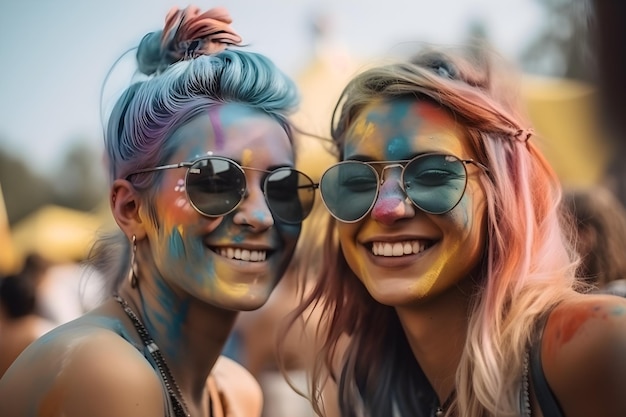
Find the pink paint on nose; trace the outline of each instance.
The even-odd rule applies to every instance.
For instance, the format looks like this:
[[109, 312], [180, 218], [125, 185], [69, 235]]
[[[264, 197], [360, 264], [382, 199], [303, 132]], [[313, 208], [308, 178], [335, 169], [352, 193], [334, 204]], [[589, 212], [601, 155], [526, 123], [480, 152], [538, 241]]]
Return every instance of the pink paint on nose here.
[[395, 197], [388, 197], [386, 198], [379, 198], [374, 207], [372, 211], [372, 214], [375, 219], [380, 221], [384, 223], [388, 223], [392, 222], [400, 217], [404, 216], [406, 210], [405, 209], [403, 200], [399, 198]]
[[405, 216], [406, 212], [406, 208], [404, 203], [405, 197], [404, 193], [397, 180], [386, 180], [382, 185], [376, 202], [372, 210], [372, 216], [377, 220], [384, 223], [391, 223], [401, 217]]

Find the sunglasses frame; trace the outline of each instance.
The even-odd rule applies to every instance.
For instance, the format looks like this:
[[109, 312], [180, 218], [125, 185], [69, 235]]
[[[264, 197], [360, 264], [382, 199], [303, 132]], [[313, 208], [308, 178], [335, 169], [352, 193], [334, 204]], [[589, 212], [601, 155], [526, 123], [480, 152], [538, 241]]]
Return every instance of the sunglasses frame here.
[[[398, 167], [402, 169], [400, 177], [400, 186], [407, 199], [418, 209], [426, 213], [436, 215], [441, 215], [447, 213], [455, 208], [461, 200], [466, 190], [468, 177], [467, 164], [473, 164], [481, 169], [487, 174], [489, 171], [488, 167], [481, 163], [472, 159], [462, 159], [454, 155], [442, 153], [431, 152], [418, 155], [411, 159], [399, 160], [368, 161], [352, 160], [345, 160], [335, 164], [326, 169], [322, 175], [318, 184], [322, 201], [333, 218], [343, 223], [349, 224], [358, 222], [370, 214], [379, 196], [381, 185], [385, 182], [384, 175], [385, 170]], [[404, 175], [407, 167], [411, 163], [425, 157], [440, 156], [448, 158], [453, 158], [462, 163], [465, 173], [465, 184], [458, 200], [450, 209], [440, 212], [435, 212], [426, 210], [416, 203], [408, 194], [405, 187]], [[365, 165], [375, 174], [376, 180], [376, 191], [372, 202], [363, 215], [354, 220], [343, 220], [336, 216], [328, 206], [324, 197], [323, 189], [322, 185], [324, 177], [330, 170], [345, 164], [360, 164]], [[379, 174], [373, 165], [385, 165]]]
[[[306, 188], [317, 189], [320, 185], [314, 182], [308, 175], [301, 171], [290, 167], [283, 167], [272, 170], [266, 170], [249, 167], [245, 167], [233, 160], [225, 157], [209, 155], [202, 157], [190, 162], [183, 162], [158, 166], [150, 168], [146, 168], [134, 171], [125, 176], [125, 180], [130, 181], [130, 178], [135, 175], [165, 170], [183, 168], [187, 169], [184, 180], [185, 186], [185, 194], [190, 205], [200, 214], [206, 217], [212, 218], [225, 216], [234, 211], [241, 205], [247, 193], [247, 180], [245, 174], [245, 170], [261, 172], [268, 174], [264, 179], [262, 189], [265, 201], [273, 216], [287, 224], [299, 224], [310, 214], [315, 202], [315, 193], [311, 202], [311, 207], [306, 215], [299, 221], [289, 221], [284, 219], [275, 213], [269, 200], [267, 192], [267, 188], [268, 180], [272, 174], [286, 170], [297, 173], [310, 181], [311, 185], [298, 186], [298, 189]], [[193, 201], [188, 192], [188, 178], [191, 168], [199, 162], [206, 160], [215, 160], [215, 159], [227, 162], [238, 168], [242, 175], [244, 180], [244, 187], [239, 191], [240, 196], [239, 200], [233, 208], [221, 214], [212, 215], [206, 213], [199, 209]]]

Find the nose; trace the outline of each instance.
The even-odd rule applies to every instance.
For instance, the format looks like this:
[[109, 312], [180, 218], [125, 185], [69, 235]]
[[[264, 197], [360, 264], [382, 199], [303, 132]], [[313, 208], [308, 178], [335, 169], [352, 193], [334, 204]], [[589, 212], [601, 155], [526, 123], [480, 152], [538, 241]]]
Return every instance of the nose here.
[[373, 219], [386, 225], [390, 225], [399, 219], [411, 217], [415, 215], [415, 208], [408, 199], [401, 185], [401, 169], [396, 169], [391, 171], [386, 179], [384, 178], [385, 170], [380, 174], [382, 179], [379, 192], [371, 214]]
[[254, 230], [260, 232], [271, 228], [274, 224], [273, 216], [267, 204], [263, 191], [259, 185], [252, 186], [248, 185], [248, 188], [242, 202], [239, 205], [233, 218], [234, 224], [249, 226]]

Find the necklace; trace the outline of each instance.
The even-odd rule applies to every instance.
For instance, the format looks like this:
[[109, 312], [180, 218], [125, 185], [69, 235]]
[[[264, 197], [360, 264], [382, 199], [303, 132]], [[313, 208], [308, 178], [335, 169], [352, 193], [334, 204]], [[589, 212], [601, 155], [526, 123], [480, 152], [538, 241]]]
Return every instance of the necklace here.
[[443, 417], [448, 407], [450, 406], [456, 395], [456, 390], [453, 390], [443, 404], [437, 406], [434, 412], [434, 417]]
[[520, 405], [522, 412], [523, 417], [531, 417], [532, 413], [531, 410], [529, 390], [529, 352], [528, 349], [525, 353], [523, 362], [522, 385], [522, 391], [520, 397], [521, 404]]
[[190, 417], [183, 397], [181, 391], [163, 357], [159, 348], [152, 338], [143, 324], [138, 317], [123, 298], [116, 294], [114, 298], [121, 306], [133, 324], [148, 351], [156, 364], [162, 379], [166, 387], [169, 396], [173, 404], [175, 417]]

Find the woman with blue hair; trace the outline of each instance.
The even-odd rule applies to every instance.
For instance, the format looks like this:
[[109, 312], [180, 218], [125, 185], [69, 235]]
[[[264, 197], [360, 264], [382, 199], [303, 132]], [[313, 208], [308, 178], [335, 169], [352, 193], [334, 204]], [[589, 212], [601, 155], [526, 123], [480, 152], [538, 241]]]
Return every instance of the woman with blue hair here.
[[[296, 108], [298, 97], [295, 85], [265, 56], [238, 48], [242, 39], [231, 29], [229, 12], [220, 8], [202, 12], [194, 6], [181, 10], [174, 8], [167, 16], [164, 29], [145, 35], [137, 51], [138, 69], [149, 77], [130, 86], [117, 101], [106, 126], [105, 144], [110, 183], [110, 207], [124, 238], [127, 255], [98, 264], [111, 275], [111, 297], [95, 310], [52, 331], [34, 343], [16, 360], [0, 382], [0, 414], [5, 417], [30, 416], [98, 417], [103, 416], [252, 416], [260, 414], [261, 393], [257, 383], [241, 366], [220, 355], [239, 312], [257, 309], [264, 304], [288, 266], [300, 234], [301, 224], [313, 205], [315, 187], [309, 177], [294, 168], [293, 132], [288, 118]], [[111, 239], [100, 241], [94, 252], [100, 260], [111, 254]]]

